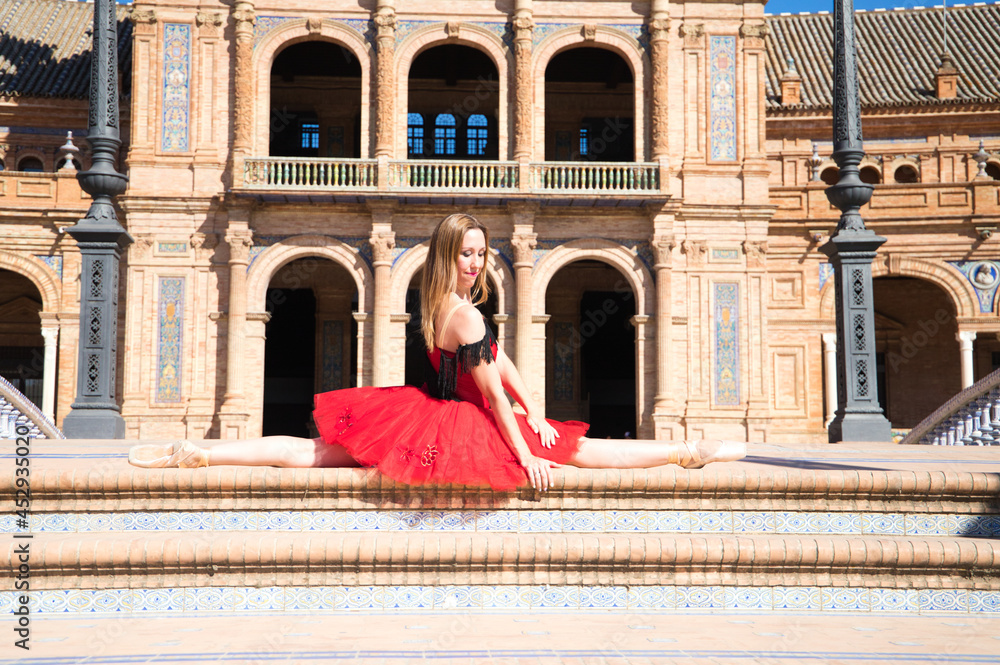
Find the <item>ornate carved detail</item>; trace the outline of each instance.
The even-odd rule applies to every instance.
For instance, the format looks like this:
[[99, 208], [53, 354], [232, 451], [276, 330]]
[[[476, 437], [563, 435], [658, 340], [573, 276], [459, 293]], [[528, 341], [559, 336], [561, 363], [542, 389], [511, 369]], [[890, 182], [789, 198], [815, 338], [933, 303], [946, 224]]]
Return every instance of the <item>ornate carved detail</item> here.
[[209, 36], [216, 36], [220, 27], [223, 25], [223, 19], [221, 13], [211, 12], [198, 12], [196, 15], [196, 23], [200, 30], [202, 35]]
[[762, 267], [766, 261], [766, 254], [768, 247], [767, 241], [755, 241], [747, 240], [742, 243], [743, 252], [747, 257], [747, 262], [749, 266], [758, 267]]
[[380, 7], [377, 11], [373, 18], [378, 30], [378, 37], [394, 37], [394, 32], [396, 25], [396, 17], [393, 7]]
[[515, 89], [514, 93], [515, 109], [514, 119], [515, 131], [515, 159], [527, 158], [531, 151], [532, 101], [533, 96], [532, 73], [532, 35], [533, 23], [530, 17], [521, 17], [526, 19], [527, 27], [519, 29], [514, 48], [515, 52]]
[[685, 240], [682, 244], [682, 252], [688, 256], [688, 265], [704, 265], [707, 252], [707, 243], [703, 240]]
[[238, 263], [247, 264], [249, 257], [249, 251], [252, 245], [252, 233], [242, 232], [227, 233], [225, 239], [229, 246], [230, 252], [230, 263]]
[[253, 74], [251, 63], [253, 48], [253, 29], [256, 19], [252, 3], [238, 0], [233, 7], [232, 16], [236, 22], [235, 67], [234, 140], [234, 150], [249, 151], [251, 144], [251, 119], [253, 104]]
[[392, 251], [395, 246], [395, 237], [393, 233], [379, 233], [371, 236], [369, 241], [373, 249], [373, 259], [375, 264], [391, 264], [393, 257]]
[[582, 29], [582, 35], [585, 41], [594, 41], [596, 38], [596, 30], [597, 28], [596, 24], [585, 24]]
[[749, 38], [764, 39], [769, 33], [769, 29], [766, 24], [749, 24], [743, 23], [740, 28], [740, 35], [745, 38]]
[[317, 34], [321, 32], [323, 20], [319, 17], [309, 17], [306, 23], [308, 31], [312, 34]]
[[533, 30], [535, 26], [532, 16], [527, 14], [523, 14], [515, 17], [512, 22], [515, 34], [515, 39], [531, 39]]
[[134, 244], [129, 247], [129, 257], [133, 261], [141, 260], [147, 257], [153, 244], [153, 236], [145, 234], [134, 236]]
[[195, 251], [196, 258], [203, 261], [211, 255], [218, 243], [218, 235], [213, 233], [208, 234], [197, 232], [190, 236], [190, 243]]
[[670, 18], [651, 18], [647, 25], [650, 37], [650, 41], [653, 42], [664, 40], [668, 38], [670, 27]]
[[655, 258], [655, 268], [668, 267], [672, 264], [672, 253], [677, 244], [675, 240], [672, 236], [655, 237], [652, 244]]
[[377, 35], [377, 48], [375, 82], [376, 124], [375, 122], [376, 143], [375, 152], [376, 156], [391, 154], [392, 148], [392, 133], [394, 118], [395, 98], [393, 65], [394, 61], [396, 16], [393, 7], [382, 6], [377, 11], [373, 19], [378, 28]]
[[150, 35], [155, 34], [157, 18], [155, 11], [151, 9], [145, 10], [133, 6], [130, 10], [128, 16], [129, 20], [133, 23], [135, 34], [139, 34]]
[[511, 245], [514, 251], [515, 267], [522, 265], [531, 266], [534, 262], [533, 251], [537, 245], [537, 234], [522, 234], [511, 237]]
[[460, 23], [457, 21], [448, 21], [445, 25], [445, 29], [446, 35], [450, 38], [457, 38], [459, 35], [460, 27]]
[[[651, 118], [652, 158], [656, 160], [667, 155], [669, 151], [668, 119], [669, 115], [668, 102], [670, 98], [668, 78], [669, 58], [666, 27], [658, 31], [660, 36], [656, 37], [651, 33], [650, 53], [652, 77]], [[670, 21], [663, 19], [655, 19], [665, 26]], [[650, 21], [651, 31], [654, 21]]]
[[687, 45], [696, 45], [704, 35], [704, 24], [698, 23], [689, 23], [685, 22], [680, 26], [679, 33], [685, 40]]

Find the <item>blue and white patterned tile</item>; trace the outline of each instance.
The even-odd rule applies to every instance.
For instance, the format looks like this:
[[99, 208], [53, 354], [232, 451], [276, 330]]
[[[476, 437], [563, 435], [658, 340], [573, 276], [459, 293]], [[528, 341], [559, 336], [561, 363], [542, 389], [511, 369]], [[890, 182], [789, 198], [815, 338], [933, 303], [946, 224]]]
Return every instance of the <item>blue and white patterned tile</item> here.
[[181, 530], [192, 531], [211, 531], [213, 528], [214, 517], [212, 512], [180, 512], [177, 513]]
[[932, 612], [968, 612], [968, 592], [964, 590], [950, 589], [946, 590], [919, 590], [920, 613]]
[[123, 530], [124, 522], [124, 518], [122, 514], [110, 513], [79, 513], [77, 520], [77, 532], [102, 532], [118, 530]]
[[474, 531], [476, 527], [475, 513], [471, 511], [460, 511], [456, 512], [437, 512], [437, 530], [442, 531]]
[[919, 592], [915, 589], [902, 589], [872, 588], [868, 591], [872, 612], [919, 612]]
[[609, 531], [626, 532], [640, 532], [644, 533], [648, 531], [649, 518], [645, 511], [608, 511], [605, 513], [606, 519], [606, 526]]
[[723, 587], [717, 586], [693, 586], [689, 587], [676, 587], [676, 609], [724, 609], [724, 594]]
[[905, 531], [905, 526], [903, 515], [898, 513], [889, 513], [885, 514], [862, 514], [862, 525], [863, 533], [867, 535], [903, 535]]
[[307, 511], [302, 514], [302, 524], [303, 530], [310, 531], [321, 531], [325, 532], [338, 530], [337, 526], [336, 513], [332, 511]]
[[[16, 533], [24, 530], [16, 526], [16, 519], [15, 515], [9, 513], [0, 515], [0, 533]], [[38, 524], [40, 524], [43, 516], [36, 513], [29, 516], [29, 528], [32, 532], [38, 530]]]
[[384, 597], [384, 609], [433, 609], [433, 587], [413, 586], [390, 586], [385, 588]]
[[[71, 611], [69, 604], [69, 598], [70, 592], [66, 590], [44, 590], [40, 592], [32, 595], [37, 598], [39, 603], [37, 611], [47, 613], [63, 613]], [[4, 614], [10, 610], [4, 609]], [[13, 600], [10, 607], [13, 608]]]
[[248, 511], [225, 511], [214, 514], [213, 523], [213, 530], [256, 530], [256, 514]]
[[974, 614], [979, 613], [985, 613], [1000, 614], [1000, 591], [974, 590], [969, 590], [968, 595], [969, 611]]
[[773, 601], [772, 607], [776, 610], [818, 610], [822, 609], [821, 591], [820, 587], [773, 587], [772, 591]]
[[913, 536], [934, 536], [957, 535], [958, 523], [955, 515], [913, 514], [907, 514], [904, 518], [904, 526], [906, 535]]
[[132, 601], [133, 612], [182, 612], [184, 605], [184, 588], [166, 588], [164, 589], [134, 589]]
[[809, 531], [812, 533], [823, 533], [843, 535], [860, 535], [863, 531], [864, 524], [863, 519], [863, 515], [859, 513], [829, 513], [824, 514], [825, 520], [825, 528], [821, 531]]
[[994, 529], [996, 523], [994, 516], [982, 515], [955, 515], [956, 529], [954, 535], [969, 537], [994, 537], [998, 535]]
[[692, 532], [710, 532], [731, 533], [733, 530], [733, 524], [732, 513], [725, 511], [693, 511], [690, 516], [690, 524]]
[[623, 586], [589, 586], [580, 588], [580, 609], [625, 609], [628, 605], [628, 588]]
[[[73, 532], [77, 531], [78, 525], [78, 515], [74, 513], [62, 513], [40, 514], [36, 513], [29, 516], [30, 531], [59, 532]], [[21, 529], [15, 529], [13, 521], [14, 515], [9, 515], [11, 522], [11, 527], [10, 531], [21, 531]]]
[[184, 609], [186, 612], [195, 611], [208, 611], [212, 612], [221, 611], [228, 611], [232, 610], [232, 606], [229, 602], [223, 589], [218, 587], [204, 587], [202, 588], [188, 588], [184, 589]]
[[279, 611], [284, 609], [284, 587], [233, 587], [233, 610], [238, 611]]
[[131, 613], [133, 596], [132, 590], [128, 589], [102, 589], [92, 591], [93, 611], [101, 613]]
[[631, 610], [673, 610], [676, 605], [676, 589], [671, 586], [638, 586], [629, 588], [627, 595], [627, 607]]
[[161, 530], [177, 530], [180, 521], [175, 516], [170, 513], [140, 512], [125, 515], [123, 523], [124, 530], [154, 531]]
[[559, 511], [523, 511], [519, 513], [518, 526], [518, 532], [559, 532], [563, 530], [562, 527], [561, 515]]
[[[22, 595], [18, 592], [13, 592], [8, 591], [0, 593], [0, 614], [5, 615], [12, 613], [15, 607], [18, 603], [16, 601], [19, 595]], [[45, 592], [31, 594], [36, 598], [45, 593]], [[31, 610], [31, 606], [29, 602], [29, 611]], [[40, 611], [36, 609], [35, 612]]]
[[542, 601], [542, 585], [524, 585], [519, 587], [519, 602], [533, 608], [538, 607]]
[[766, 512], [747, 512], [739, 511], [733, 513], [733, 530], [737, 533], [772, 533], [775, 529], [775, 517], [774, 513]]
[[477, 512], [476, 517], [476, 525], [477, 531], [509, 531], [513, 532], [518, 530], [519, 518], [517, 511], [491, 511], [487, 512]]
[[868, 589], [860, 588], [823, 587], [821, 591], [821, 602], [823, 611], [869, 611], [871, 607]]
[[302, 531], [302, 521], [301, 514], [296, 511], [261, 511], [257, 513], [257, 530], [280, 531]]
[[499, 585], [497, 586], [484, 586], [480, 587], [484, 609], [528, 609], [531, 605], [522, 601], [522, 597], [520, 593], [521, 588], [515, 585]]
[[604, 513], [599, 511], [590, 511], [581, 510], [577, 511], [562, 511], [562, 525], [564, 531], [581, 532], [603, 532], [605, 529], [605, 522]]
[[384, 605], [386, 587], [344, 587], [336, 592], [337, 609], [358, 610], [362, 610], [383, 609]]
[[768, 587], [724, 587], [724, 608], [734, 610], [771, 610], [773, 606], [772, 588]]
[[688, 512], [678, 511], [651, 511], [648, 516], [647, 524], [650, 531], [655, 532], [687, 533], [691, 531], [691, 517]]
[[479, 587], [464, 585], [454, 585], [456, 586], [433, 587], [433, 609], [463, 609], [480, 608], [482, 604], [482, 593]]
[[775, 532], [783, 534], [798, 534], [807, 533], [809, 513], [799, 512], [777, 512], [775, 515]]
[[319, 587], [286, 587], [284, 591], [284, 609], [299, 611], [331, 611], [337, 607], [337, 588], [330, 586], [321, 586]]
[[558, 609], [569, 608], [576, 609], [580, 607], [580, 587], [574, 586], [547, 586], [539, 588], [539, 598], [537, 602], [532, 604], [532, 608], [549, 609]]
[[379, 516], [378, 511], [366, 510], [361, 511], [349, 511], [345, 527], [348, 530], [354, 530], [369, 531], [378, 530], [379, 526]]

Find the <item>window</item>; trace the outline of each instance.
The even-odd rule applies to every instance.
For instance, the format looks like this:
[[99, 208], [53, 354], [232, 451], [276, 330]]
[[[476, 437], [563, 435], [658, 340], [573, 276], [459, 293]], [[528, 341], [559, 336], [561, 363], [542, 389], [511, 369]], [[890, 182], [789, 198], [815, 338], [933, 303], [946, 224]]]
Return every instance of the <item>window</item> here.
[[467, 150], [469, 156], [485, 156], [488, 131], [488, 122], [486, 116], [482, 114], [476, 114], [469, 117], [467, 125], [467, 135], [468, 145]]
[[894, 175], [895, 182], [903, 184], [916, 183], [919, 181], [917, 170], [913, 166], [907, 165], [903, 165], [895, 170]]
[[579, 138], [579, 153], [582, 158], [589, 154], [589, 128], [585, 127], [580, 129]]
[[838, 183], [839, 179], [839, 169], [836, 167], [828, 167], [822, 171], [820, 178], [826, 185], [834, 185]]
[[434, 151], [436, 155], [455, 155], [456, 145], [456, 121], [454, 115], [445, 113], [437, 115], [435, 120]]
[[986, 170], [986, 174], [994, 180], [1000, 180], [1000, 165], [994, 162], [988, 162], [985, 169]]
[[308, 150], [318, 150], [319, 146], [319, 123], [303, 122], [300, 126], [300, 137], [301, 135], [300, 148]]
[[412, 157], [424, 156], [424, 124], [423, 115], [416, 113], [408, 113], [407, 144], [408, 155]]
[[862, 182], [867, 184], [874, 185], [881, 183], [881, 175], [876, 167], [867, 166], [860, 169], [859, 175]]
[[24, 172], [39, 172], [43, 171], [43, 165], [41, 160], [35, 157], [25, 157], [18, 162], [17, 170]]

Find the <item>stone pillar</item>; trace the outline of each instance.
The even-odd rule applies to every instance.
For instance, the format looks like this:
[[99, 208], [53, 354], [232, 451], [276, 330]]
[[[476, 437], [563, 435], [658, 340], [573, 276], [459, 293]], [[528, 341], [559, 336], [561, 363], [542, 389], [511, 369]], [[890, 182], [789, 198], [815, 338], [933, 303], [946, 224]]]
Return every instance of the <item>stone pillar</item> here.
[[[668, 13], [668, 0], [652, 0], [650, 16], [647, 26], [650, 38], [650, 63], [652, 76], [651, 87], [651, 130], [652, 142], [650, 159], [661, 164], [661, 171], [666, 170], [669, 150], [668, 117], [668, 104], [671, 97], [668, 79], [668, 40], [670, 24]], [[666, 180], [665, 173], [661, 173], [661, 183], [665, 184]]]
[[514, 95], [515, 99], [514, 112], [515, 139], [514, 144], [514, 160], [527, 164], [532, 159], [532, 115], [534, 111], [532, 69], [533, 21], [532, 0], [516, 0], [513, 20], [515, 60], [514, 65]]
[[396, 23], [395, 0], [378, 0], [375, 14], [373, 18], [377, 28], [377, 43], [375, 93], [376, 115], [375, 132], [376, 142], [374, 155], [379, 161], [379, 185], [381, 189], [386, 182], [383, 174], [388, 177], [388, 160], [393, 152], [395, 113], [395, 27]]
[[533, 232], [535, 208], [529, 204], [519, 204], [510, 206], [514, 223], [514, 232], [511, 239], [514, 256], [516, 299], [515, 332], [515, 363], [522, 377], [528, 382], [537, 372], [532, 371], [531, 341], [532, 333], [532, 275], [534, 264], [533, 250], [536, 246], [537, 235]]
[[231, 162], [231, 180], [234, 185], [242, 183], [244, 159], [249, 156], [252, 149], [254, 94], [252, 63], [254, 26], [256, 21], [253, 0], [236, 0], [231, 13], [235, 23], [234, 76], [234, 106], [233, 110], [234, 140]]
[[390, 297], [390, 274], [392, 265], [395, 234], [392, 230], [392, 213], [395, 203], [389, 201], [368, 204], [372, 214], [372, 231], [369, 241], [373, 249], [374, 295], [372, 330], [372, 380], [374, 386], [385, 386], [390, 385], [391, 354], [389, 349], [391, 316]]
[[43, 379], [43, 390], [41, 410], [46, 416], [55, 421], [55, 401], [58, 341], [59, 329], [58, 323], [54, 321], [49, 323], [43, 321], [41, 332], [44, 342]]
[[227, 360], [226, 391], [220, 413], [221, 439], [245, 438], [249, 416], [246, 403], [244, 380], [245, 346], [247, 311], [246, 275], [249, 259], [249, 251], [252, 244], [252, 234], [249, 230], [247, 220], [241, 220], [245, 223], [234, 224], [226, 234], [225, 239], [229, 246], [229, 290], [227, 324]]
[[651, 318], [647, 315], [635, 315], [629, 320], [635, 331], [635, 368], [636, 382], [634, 388], [636, 411], [636, 429], [633, 433], [633, 438], [640, 439], [650, 439], [655, 438], [654, 430], [646, 408], [646, 396], [649, 391], [646, 371], [646, 338], [647, 326]]
[[977, 334], [975, 331], [960, 331], [956, 333], [956, 338], [960, 345], [961, 359], [961, 380], [963, 389], [973, 385], [974, 381], [973, 344]]
[[654, 419], [656, 426], [655, 438], [673, 438], [678, 434], [668, 430], [667, 423], [676, 422], [676, 407], [673, 397], [670, 362], [672, 351], [672, 252], [676, 244], [672, 236], [654, 236], [653, 245], [655, 259], [656, 299], [655, 327], [656, 341], [656, 390], [654, 400]]
[[834, 417], [838, 402], [837, 389], [837, 337], [835, 333], [824, 333], [822, 336], [825, 384], [825, 407], [826, 415], [823, 426], [828, 428]]

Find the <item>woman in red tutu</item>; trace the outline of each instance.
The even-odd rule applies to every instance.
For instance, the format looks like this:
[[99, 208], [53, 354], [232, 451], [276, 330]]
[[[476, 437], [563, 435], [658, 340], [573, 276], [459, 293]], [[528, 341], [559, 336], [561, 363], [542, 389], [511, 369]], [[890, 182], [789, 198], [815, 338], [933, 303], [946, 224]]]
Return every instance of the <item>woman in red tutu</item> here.
[[[553, 470], [564, 464], [589, 468], [642, 468], [671, 464], [695, 469], [713, 461], [733, 461], [746, 456], [745, 443], [712, 441], [687, 442], [586, 439], [587, 424], [573, 421], [561, 422], [546, 419], [508, 357], [502, 352], [476, 306], [487, 297], [486, 267], [489, 230], [469, 214], [454, 214], [444, 219], [432, 234], [421, 290], [422, 333], [436, 378], [423, 387], [351, 388], [316, 395], [314, 419], [321, 436], [315, 440], [281, 436], [223, 443], [203, 449], [188, 441], [132, 447], [128, 461], [141, 467], [194, 467], [231, 464], [296, 467], [376, 466], [388, 476], [406, 484], [460, 484], [508, 490], [527, 484], [545, 491], [553, 482]], [[505, 390], [523, 407], [526, 415], [514, 413]]]

